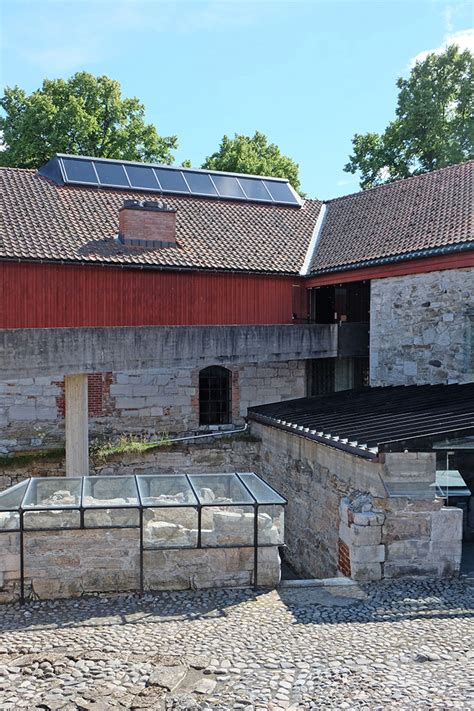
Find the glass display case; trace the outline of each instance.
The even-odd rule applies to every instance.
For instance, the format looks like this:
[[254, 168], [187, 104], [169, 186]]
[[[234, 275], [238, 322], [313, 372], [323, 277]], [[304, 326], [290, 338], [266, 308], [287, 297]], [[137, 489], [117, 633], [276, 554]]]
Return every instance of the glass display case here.
[[[139, 530], [140, 546], [140, 577], [142, 590], [144, 550], [165, 550], [250, 547], [254, 549], [254, 581], [257, 581], [258, 559], [257, 551], [259, 547], [282, 545], [284, 538], [284, 508], [287, 500], [253, 472], [240, 473], [64, 477], [31, 478], [0, 493], [0, 532], [19, 531], [22, 548], [24, 534], [42, 531], [68, 529], [107, 529], [134, 528]], [[21, 571], [22, 589], [24, 577]]]

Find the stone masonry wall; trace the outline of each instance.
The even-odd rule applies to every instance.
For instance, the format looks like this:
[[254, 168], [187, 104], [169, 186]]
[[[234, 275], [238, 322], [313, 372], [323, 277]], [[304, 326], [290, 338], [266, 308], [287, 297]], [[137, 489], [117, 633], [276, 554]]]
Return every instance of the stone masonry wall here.
[[[50, 599], [102, 592], [136, 591], [140, 589], [139, 544], [139, 529], [68, 530], [24, 533], [25, 579], [25, 597], [32, 599]], [[253, 548], [227, 548], [227, 549], [166, 551], [152, 550], [144, 552], [144, 589], [149, 590], [176, 590], [253, 584]], [[18, 599], [20, 594], [20, 534], [0, 532], [0, 604]], [[259, 549], [259, 585], [275, 586], [280, 580], [280, 561], [277, 547]]]
[[[127, 453], [113, 456], [105, 462], [92, 463], [93, 474], [101, 475], [144, 474], [150, 473], [167, 474], [176, 472], [211, 473], [242, 471], [251, 471], [259, 467], [260, 455], [260, 443], [241, 435], [222, 438], [218, 437], [201, 440], [192, 440], [188, 442], [180, 442], [154, 449], [144, 453]], [[50, 462], [39, 459], [28, 464], [15, 466], [12, 459], [12, 464], [0, 466], [0, 491], [5, 489], [31, 476], [65, 476], [65, 460]]]
[[339, 512], [341, 501], [347, 497], [355, 498], [362, 490], [374, 496], [383, 496], [385, 492], [379, 473], [378, 465], [374, 463], [274, 428], [251, 422], [251, 432], [262, 438], [260, 465], [258, 472], [289, 500], [285, 513], [285, 542], [287, 546], [286, 556], [290, 564], [300, 573], [309, 577], [323, 578], [335, 576], [338, 570]]
[[[89, 376], [89, 410], [91, 435], [129, 433], [167, 433], [196, 432], [200, 430], [199, 421], [199, 368], [155, 368], [143, 371], [96, 374]], [[64, 444], [64, 385], [59, 375], [51, 378], [31, 378], [0, 383], [0, 453]], [[242, 424], [249, 406], [304, 396], [306, 385], [305, 360], [270, 363], [251, 363], [240, 365], [220, 363], [232, 372], [232, 421], [234, 425]], [[214, 364], [209, 362], [202, 367]]]
[[460, 569], [462, 538], [462, 509], [443, 506], [443, 499], [433, 499], [433, 494], [410, 496], [389, 496], [386, 484], [419, 485], [427, 491], [435, 476], [435, 455], [431, 453], [389, 453], [377, 461], [370, 461], [278, 429], [251, 422], [251, 431], [262, 439], [259, 474], [288, 498], [285, 520], [285, 539], [288, 559], [297, 571], [310, 577], [320, 578], [341, 574], [357, 580], [374, 580], [412, 575], [444, 577], [458, 574]]
[[474, 269], [458, 269], [375, 280], [371, 281], [370, 346], [370, 382], [372, 386], [469, 382], [474, 381]]

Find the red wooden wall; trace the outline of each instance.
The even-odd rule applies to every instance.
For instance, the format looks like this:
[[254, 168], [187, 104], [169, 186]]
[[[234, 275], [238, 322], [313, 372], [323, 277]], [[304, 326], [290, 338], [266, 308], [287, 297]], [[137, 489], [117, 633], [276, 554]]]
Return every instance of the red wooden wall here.
[[86, 266], [0, 262], [0, 328], [114, 326], [153, 325], [258, 324], [276, 324], [291, 323], [292, 305], [292, 285], [298, 282], [298, 278], [201, 272], [178, 272]]

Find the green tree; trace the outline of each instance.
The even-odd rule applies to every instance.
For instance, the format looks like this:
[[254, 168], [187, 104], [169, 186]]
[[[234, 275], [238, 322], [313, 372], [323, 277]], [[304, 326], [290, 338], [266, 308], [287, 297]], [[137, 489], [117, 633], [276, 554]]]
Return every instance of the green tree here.
[[97, 77], [87, 72], [80, 72], [68, 79], [45, 80], [41, 88], [28, 96], [20, 87], [6, 88], [0, 103], [5, 115], [0, 118], [0, 129], [3, 134], [4, 151], [0, 152], [0, 160], [3, 165], [23, 167], [38, 167], [43, 164], [55, 153], [68, 153], [140, 161], [156, 161], [168, 164], [173, 160], [172, 152], [177, 146], [177, 137], [160, 137], [154, 125], [145, 123], [143, 104], [136, 98], [122, 98], [120, 84], [106, 76]]
[[413, 67], [408, 79], [398, 78], [397, 85], [399, 90], [396, 117], [381, 135], [375, 133], [355, 134], [352, 140], [353, 152], [344, 168], [346, 172], [361, 174], [360, 186], [364, 189], [388, 182], [463, 162], [474, 157], [474, 86], [473, 82], [474, 56], [467, 50], [461, 52], [454, 44], [440, 54], [432, 53]]
[[299, 191], [300, 187], [299, 172], [299, 165], [287, 156], [283, 155], [277, 145], [268, 142], [267, 138], [263, 133], [256, 131], [253, 137], [235, 134], [234, 139], [224, 135], [218, 151], [207, 157], [202, 166], [205, 169], [278, 177], [287, 179], [295, 190]]

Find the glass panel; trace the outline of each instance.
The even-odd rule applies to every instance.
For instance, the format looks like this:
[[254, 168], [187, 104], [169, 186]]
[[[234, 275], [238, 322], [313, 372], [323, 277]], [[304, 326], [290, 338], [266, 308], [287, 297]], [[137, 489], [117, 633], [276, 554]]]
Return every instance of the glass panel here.
[[196, 505], [197, 501], [189, 484], [188, 481], [184, 475], [140, 475], [137, 478], [141, 498], [144, 506], [180, 506], [188, 504], [192, 504]]
[[258, 514], [258, 545], [280, 545], [284, 543], [284, 510], [283, 506], [277, 505], [268, 505], [259, 507]]
[[49, 478], [33, 478], [25, 499], [23, 504], [24, 508], [34, 508], [63, 509], [80, 505], [80, 499], [82, 482], [82, 478], [78, 477], [53, 477]]
[[15, 485], [7, 489], [0, 493], [0, 511], [14, 509], [19, 509], [21, 503], [27, 487], [29, 480], [26, 480]]
[[200, 173], [196, 173], [188, 171], [182, 171], [190, 188], [190, 192], [216, 196], [217, 194], [215, 189], [208, 175]]
[[231, 176], [219, 175], [214, 175], [213, 173], [212, 178], [221, 196], [226, 197], [241, 198], [245, 199], [245, 195], [236, 178]]
[[[15, 530], [19, 529], [20, 519], [19, 512], [11, 511], [0, 511], [0, 533], [6, 531], [11, 530]], [[1, 545], [1, 538], [0, 540], [0, 547]]]
[[139, 513], [138, 509], [116, 508], [112, 507], [105, 509], [86, 509], [84, 512], [84, 524], [85, 528], [114, 526], [118, 527], [139, 526]]
[[253, 473], [239, 473], [239, 476], [255, 497], [259, 503], [270, 504], [282, 504], [286, 503], [283, 497], [278, 494], [260, 478]]
[[156, 168], [155, 171], [163, 190], [173, 192], [184, 192], [189, 193], [189, 190], [183, 177], [180, 171], [163, 169], [161, 168]]
[[234, 503], [254, 503], [252, 498], [245, 488], [234, 473], [190, 475], [190, 479], [196, 490], [201, 503], [216, 505]]
[[97, 184], [97, 178], [91, 161], [66, 158], [63, 161], [66, 174], [67, 180], [73, 182]]
[[263, 181], [268, 190], [275, 201], [280, 202], [288, 203], [292, 204], [297, 205], [299, 204], [295, 196], [287, 183], [283, 182]]
[[80, 528], [80, 512], [77, 510], [58, 510], [36, 511], [25, 511], [23, 519], [25, 529], [53, 529]]
[[117, 185], [127, 187], [129, 184], [122, 165], [118, 163], [94, 162], [95, 167], [99, 177], [101, 184], [110, 185]]
[[84, 478], [83, 506], [86, 508], [100, 506], [114, 507], [135, 506], [139, 504], [137, 487], [133, 476], [89, 476]]
[[270, 196], [268, 192], [265, 188], [262, 180], [249, 178], [239, 177], [239, 181], [243, 188], [246, 194], [249, 199], [263, 200], [268, 202], [272, 202], [272, 198]]
[[220, 507], [203, 507], [202, 512], [202, 520], [201, 543], [203, 547], [212, 546], [253, 545], [254, 541], [254, 510], [252, 506], [244, 506], [240, 507], [230, 506], [224, 506]]
[[157, 190], [161, 189], [155, 176], [153, 169], [148, 167], [142, 167], [127, 165], [126, 164], [125, 169], [129, 177], [131, 185], [135, 188], [144, 188]]
[[144, 548], [183, 548], [196, 547], [198, 539], [198, 514], [197, 509], [189, 507], [173, 507], [167, 508], [146, 508], [143, 513], [144, 537]]

